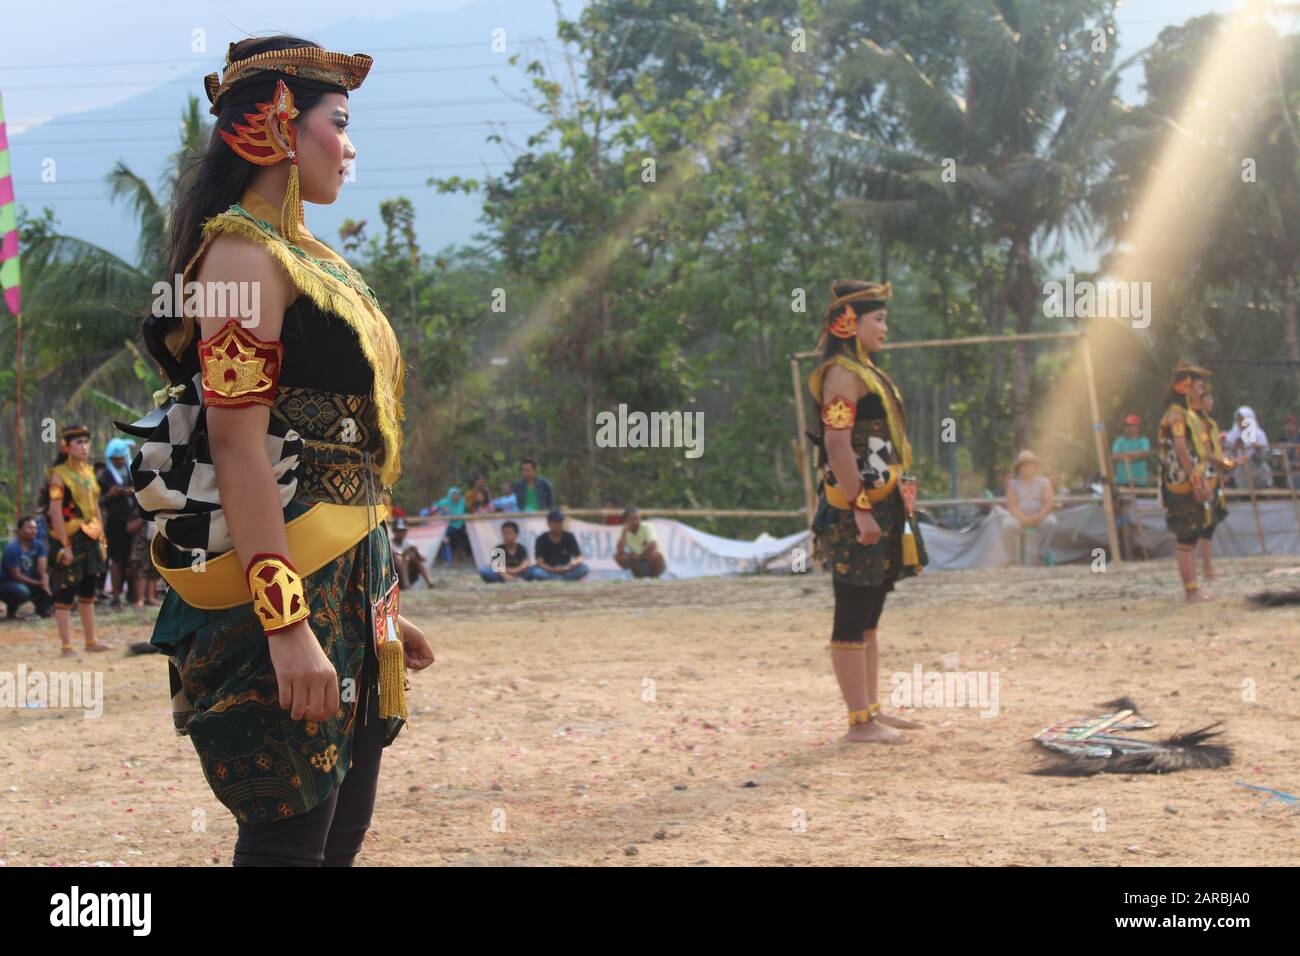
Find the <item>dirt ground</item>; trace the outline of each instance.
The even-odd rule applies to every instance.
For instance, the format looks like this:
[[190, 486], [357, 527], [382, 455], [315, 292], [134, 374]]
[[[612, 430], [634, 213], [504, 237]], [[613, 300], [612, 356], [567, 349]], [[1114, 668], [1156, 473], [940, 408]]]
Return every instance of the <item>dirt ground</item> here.
[[[1254, 865], [1300, 863], [1300, 813], [1237, 786], [1238, 780], [1300, 794], [1300, 653], [1296, 610], [1250, 610], [1242, 598], [1264, 586], [1300, 586], [1300, 578], [1265, 578], [1295, 558], [1221, 560], [1217, 604], [1184, 609], [1171, 561], [1097, 572], [1082, 568], [927, 573], [892, 594], [880, 630], [882, 686], [895, 671], [974, 670], [998, 675], [998, 715], [971, 708], [923, 708], [911, 713], [927, 725], [900, 747], [841, 743], [846, 719], [829, 663], [830, 583], [825, 575], [488, 586], [459, 574], [403, 596], [403, 608], [430, 636], [439, 662], [413, 679], [413, 721], [385, 753], [379, 798], [361, 865], [1085, 864]], [[111, 653], [74, 665], [103, 667], [106, 704], [98, 720], [67, 709], [0, 709], [0, 862], [9, 865], [228, 865], [235, 832], [233, 820], [207, 790], [189, 741], [171, 734], [164, 659]], [[1047, 757], [1028, 740], [1046, 724], [1127, 693], [1159, 724], [1150, 737], [1224, 720], [1235, 759], [1227, 769], [1070, 779], [1029, 776]], [[60, 668], [52, 621], [0, 625], [0, 672]], [[104, 637], [119, 646], [148, 637], [147, 611], [101, 614]]]

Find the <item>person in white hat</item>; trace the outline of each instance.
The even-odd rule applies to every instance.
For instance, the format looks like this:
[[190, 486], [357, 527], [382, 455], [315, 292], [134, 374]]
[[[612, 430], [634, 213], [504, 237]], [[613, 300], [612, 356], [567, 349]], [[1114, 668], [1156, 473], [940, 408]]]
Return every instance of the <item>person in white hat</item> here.
[[1051, 481], [1039, 472], [1040, 461], [1032, 451], [1025, 449], [1017, 456], [1007, 489], [1006, 512], [1003, 519], [1004, 545], [1009, 562], [1017, 560], [1020, 553], [1021, 542], [1031, 528], [1025, 542], [1025, 558], [1029, 563], [1042, 564], [1050, 553], [1058, 522], [1054, 514], [1054, 495]]

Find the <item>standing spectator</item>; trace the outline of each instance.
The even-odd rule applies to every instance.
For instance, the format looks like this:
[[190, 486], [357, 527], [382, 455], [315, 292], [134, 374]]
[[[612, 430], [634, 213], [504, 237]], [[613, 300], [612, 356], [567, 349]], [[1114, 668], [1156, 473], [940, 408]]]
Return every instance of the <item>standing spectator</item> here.
[[20, 519], [16, 529], [17, 539], [6, 544], [0, 562], [0, 597], [6, 605], [6, 619], [15, 619], [22, 604], [31, 600], [39, 617], [48, 618], [53, 612], [53, 600], [49, 582], [46, 545], [37, 538], [37, 523], [33, 517], [27, 516]]
[[1149, 482], [1147, 458], [1150, 454], [1150, 443], [1147, 437], [1139, 434], [1140, 418], [1135, 414], [1129, 414], [1124, 421], [1124, 434], [1116, 437], [1112, 447], [1112, 455], [1115, 462], [1116, 486], [1121, 489], [1130, 485], [1138, 487], [1146, 487]]
[[650, 523], [642, 521], [637, 508], [629, 506], [623, 514], [624, 526], [616, 547], [615, 561], [620, 567], [631, 571], [635, 578], [653, 577], [658, 578], [666, 568], [666, 559], [658, 547], [657, 535]]
[[466, 500], [458, 486], [451, 486], [446, 496], [433, 504], [431, 510], [438, 514], [447, 516], [453, 519], [449, 522], [444, 541], [448, 554], [449, 563], [453, 562], [458, 551], [472, 559], [472, 552], [464, 520], [456, 520], [467, 512]]
[[502, 542], [492, 553], [492, 564], [478, 569], [482, 578], [486, 583], [505, 583], [531, 580], [530, 570], [531, 564], [526, 548], [518, 542], [519, 526], [512, 520], [508, 520], [501, 526]]
[[589, 569], [581, 559], [581, 552], [575, 536], [570, 532], [564, 530], [564, 514], [557, 509], [548, 514], [548, 532], [537, 537], [534, 548], [535, 566], [530, 569], [529, 577], [533, 580], [557, 580], [574, 581], [582, 579], [589, 573]]
[[1055, 506], [1051, 481], [1038, 473], [1040, 461], [1030, 450], [1023, 450], [1017, 457], [1007, 489], [1006, 513], [1003, 517], [1004, 543], [1009, 558], [1018, 554], [1023, 539], [1027, 533], [1037, 541], [1031, 555], [1034, 563], [1050, 560], [1052, 542], [1058, 521], [1051, 512]]
[[492, 512], [496, 510], [494, 506], [488, 489], [485, 475], [481, 472], [474, 475], [470, 487], [465, 494], [467, 510], [470, 514]]
[[[104, 517], [112, 592], [111, 609], [119, 609], [122, 605], [121, 595], [126, 578], [126, 566], [130, 560], [134, 535], [128, 524], [138, 513], [128, 463], [133, 451], [133, 442], [119, 437], [109, 441], [105, 450], [106, 463], [96, 476], [101, 488], [100, 509]], [[128, 585], [128, 591], [133, 592], [135, 587]], [[136, 596], [130, 593], [130, 600]]]
[[[607, 514], [603, 516], [603, 523], [607, 525], [622, 525], [625, 521], [625, 512], [624, 515], [614, 514]], [[617, 499], [611, 496], [604, 498], [603, 509], [607, 511], [615, 511], [620, 509], [620, 505]]]
[[495, 511], [500, 512], [516, 512], [519, 510], [513, 486], [508, 480], [502, 484], [501, 495], [497, 498], [493, 499], [491, 503]]
[[136, 608], [157, 605], [157, 583], [159, 575], [151, 560], [151, 546], [156, 527], [154, 522], [145, 522], [142, 516], [137, 514], [132, 520], [132, 524], [139, 522], [139, 528], [133, 532], [131, 557], [127, 565], [127, 574], [133, 590], [133, 603]]
[[1295, 415], [1288, 414], [1283, 420], [1284, 436], [1282, 443], [1282, 450], [1284, 454], [1285, 471], [1278, 486], [1283, 488], [1287, 488], [1286, 474], [1289, 473], [1291, 486], [1300, 491], [1300, 425]]
[[[1264, 489], [1272, 487], [1272, 472], [1268, 461], [1269, 445], [1267, 436], [1251, 407], [1243, 405], [1236, 410], [1234, 425], [1227, 434], [1225, 441], [1227, 451], [1238, 464], [1234, 475], [1236, 488], [1247, 488]], [[1247, 468], [1251, 469], [1249, 477], [1244, 473]]]
[[518, 509], [523, 512], [551, 511], [556, 507], [553, 489], [549, 482], [538, 475], [536, 462], [529, 458], [521, 462], [521, 479], [515, 483], [513, 489]]

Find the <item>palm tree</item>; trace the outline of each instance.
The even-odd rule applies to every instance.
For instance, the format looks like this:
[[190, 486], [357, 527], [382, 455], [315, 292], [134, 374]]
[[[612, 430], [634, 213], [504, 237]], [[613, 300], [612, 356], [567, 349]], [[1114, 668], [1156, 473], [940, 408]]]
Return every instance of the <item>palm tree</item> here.
[[[870, 80], [898, 106], [904, 144], [887, 144], [859, 137], [866, 154], [864, 173], [903, 186], [901, 195], [851, 204], [877, 224], [899, 220], [901, 214], [972, 228], [998, 251], [999, 274], [990, 277], [993, 287], [987, 319], [991, 334], [1003, 334], [1009, 318], [1015, 333], [1032, 332], [1043, 303], [1040, 257], [1050, 241], [1070, 235], [1089, 237], [1094, 224], [1089, 195], [1107, 169], [1107, 148], [1124, 110], [1114, 96], [1119, 74], [1130, 61], [1114, 66], [1114, 0], [974, 0], [953, 7], [958, 45], [955, 68], [945, 80], [927, 74], [904, 49], [885, 50], [868, 39], [860, 48], [862, 56], [844, 64], [844, 82]], [[1016, 343], [1012, 378], [1015, 446], [1023, 447], [1029, 434], [1032, 375], [1029, 343]], [[1000, 348], [995, 353], [991, 404], [1000, 401], [1005, 360]], [[952, 245], [953, 235], [931, 230], [902, 239]]]
[[[43, 420], [76, 413], [95, 419], [136, 415], [147, 404], [142, 386], [157, 387], [156, 376], [135, 347], [140, 319], [152, 298], [151, 289], [166, 269], [167, 229], [166, 205], [185, 166], [203, 150], [211, 128], [199, 112], [197, 97], [191, 96], [182, 114], [179, 141], [157, 193], [124, 163], [118, 161], [106, 178], [112, 200], [129, 200], [140, 226], [135, 263], [90, 242], [58, 233], [47, 210], [45, 219], [29, 221], [21, 256], [24, 281], [25, 353], [32, 359], [25, 376], [33, 399], [24, 429], [28, 448], [37, 448]], [[31, 481], [48, 462], [35, 460], [26, 477]], [[15, 327], [7, 325], [1, 336], [10, 350]]]

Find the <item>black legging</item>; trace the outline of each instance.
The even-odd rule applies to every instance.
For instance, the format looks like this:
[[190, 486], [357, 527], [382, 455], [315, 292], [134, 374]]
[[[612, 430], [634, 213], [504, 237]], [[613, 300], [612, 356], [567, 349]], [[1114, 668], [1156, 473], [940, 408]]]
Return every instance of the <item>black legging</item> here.
[[832, 640], [838, 643], [850, 642], [863, 643], [864, 631], [876, 629], [882, 612], [887, 592], [884, 586], [857, 586], [833, 580], [833, 590], [835, 602], [833, 631]]
[[327, 799], [309, 812], [282, 820], [253, 824], [239, 823], [233, 866], [351, 866], [361, 847], [373, 813], [386, 727], [378, 712], [378, 691], [372, 686], [368, 692], [367, 716], [355, 726], [352, 748], [352, 765], [341, 786], [334, 788]]

